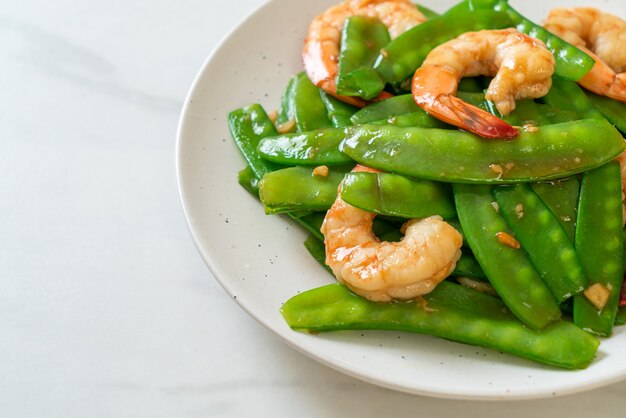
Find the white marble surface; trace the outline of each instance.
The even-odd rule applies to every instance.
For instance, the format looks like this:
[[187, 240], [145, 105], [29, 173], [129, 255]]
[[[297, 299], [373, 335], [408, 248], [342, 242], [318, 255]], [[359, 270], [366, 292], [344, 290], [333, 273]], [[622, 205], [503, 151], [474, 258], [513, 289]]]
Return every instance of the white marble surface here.
[[71, 0], [6, 0], [0, 6], [0, 216], [0, 415], [8, 417], [308, 417], [453, 416], [510, 417], [547, 416], [619, 416], [626, 405], [626, 382], [576, 396], [536, 401], [497, 403], [457, 401], [424, 398], [389, 391], [347, 377], [314, 362], [280, 342], [241, 310], [211, 277], [192, 244], [178, 199], [174, 162], [174, 143], [178, 117], [187, 89], [206, 56], [238, 21], [263, 1], [259, 0], [189, 0], [178, 2]]

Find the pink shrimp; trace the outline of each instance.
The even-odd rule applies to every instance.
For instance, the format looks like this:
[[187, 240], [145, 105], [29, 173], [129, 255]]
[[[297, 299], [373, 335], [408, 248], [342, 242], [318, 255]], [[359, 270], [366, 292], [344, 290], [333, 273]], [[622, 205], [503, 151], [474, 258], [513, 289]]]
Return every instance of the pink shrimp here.
[[[341, 96], [337, 94], [335, 80], [337, 71], [341, 32], [346, 19], [351, 16], [377, 17], [388, 27], [392, 39], [411, 28], [427, 20], [409, 0], [347, 0], [342, 3], [330, 8], [313, 20], [308, 31], [302, 56], [306, 73], [313, 83], [328, 93], [345, 102], [361, 107], [366, 105], [367, 101], [357, 97]], [[383, 93], [378, 99], [389, 97], [391, 95]]]
[[515, 107], [515, 100], [520, 99], [541, 97], [548, 93], [552, 83], [551, 79], [555, 65], [554, 57], [541, 41], [527, 36], [514, 29], [488, 30], [466, 33], [433, 49], [415, 73], [412, 82], [412, 94], [416, 103], [434, 117], [486, 138], [513, 138], [519, 133], [516, 129], [501, 119], [463, 101], [455, 96], [460, 79], [465, 76], [475, 76], [482, 75], [495, 76], [488, 88], [486, 98], [494, 102], [499, 112], [506, 117]]
[[[462, 237], [458, 231], [437, 216], [410, 220], [403, 227], [405, 235], [400, 242], [380, 242], [372, 231], [373, 220], [376, 215], [349, 205], [341, 199], [341, 185], [338, 197], [327, 214], [321, 229], [325, 238], [326, 262], [340, 282], [344, 283], [356, 293], [372, 301], [388, 301], [392, 299], [412, 299], [429, 292], [452, 272], [461, 254]], [[357, 166], [354, 171], [378, 172], [367, 167]]]
[[544, 24], [546, 29], [586, 52], [595, 59], [595, 64], [592, 68], [578, 83], [585, 88], [595, 93], [621, 101], [626, 101], [626, 48], [626, 22], [618, 17], [592, 8], [557, 8], [550, 12]]

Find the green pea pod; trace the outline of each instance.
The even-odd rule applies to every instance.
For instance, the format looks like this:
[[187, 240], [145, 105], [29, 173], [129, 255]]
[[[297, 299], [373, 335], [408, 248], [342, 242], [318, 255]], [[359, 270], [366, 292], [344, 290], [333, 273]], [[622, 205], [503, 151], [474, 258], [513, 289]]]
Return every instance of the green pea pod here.
[[594, 107], [601, 112], [603, 116], [613, 124], [624, 134], [626, 133], [626, 103], [621, 102], [607, 97], [598, 95], [585, 90], [586, 95]]
[[505, 13], [488, 10], [481, 10], [473, 12], [470, 11], [461, 15], [455, 14], [451, 15], [445, 14], [427, 21], [407, 31], [389, 43], [381, 52], [374, 67], [387, 83], [397, 83], [412, 76], [416, 69], [420, 66], [427, 55], [433, 48], [466, 32], [487, 29], [499, 29], [511, 26], [511, 20]]
[[459, 342], [477, 345], [520, 356], [539, 362], [569, 369], [584, 368], [593, 360], [599, 341], [570, 323], [561, 321], [540, 332], [536, 332], [524, 326], [511, 315], [497, 298], [448, 282], [441, 282], [431, 293], [424, 296], [426, 307], [415, 301], [403, 303], [375, 303], [355, 295], [342, 285], [334, 284], [307, 291], [292, 298], [283, 305], [280, 311], [290, 327], [315, 332], [339, 330], [354, 330], [373, 329], [403, 331], [427, 334]]
[[455, 268], [451, 274], [453, 276], [464, 276], [469, 277], [480, 280], [487, 280], [487, 277], [474, 256], [468, 251], [464, 250], [460, 258], [457, 262]]
[[416, 4], [417, 9], [429, 20], [439, 16], [441, 15], [431, 9], [420, 4]]
[[[574, 113], [560, 110], [548, 105], [539, 104], [529, 100], [518, 101], [515, 111], [503, 118], [508, 124], [520, 126], [528, 123], [537, 126], [565, 122], [579, 119]], [[415, 127], [449, 129], [455, 129], [457, 128], [437, 119], [429, 115], [421, 109], [414, 110], [411, 113], [401, 114], [390, 116], [379, 120], [365, 121], [374, 124], [387, 124], [402, 127]], [[489, 112], [501, 118], [501, 116], [493, 104], [493, 103], [485, 99], [484, 93], [476, 92], [458, 91], [457, 96], [466, 102]], [[403, 110], [399, 105], [396, 111], [407, 110], [413, 107], [407, 106]], [[359, 112], [365, 112], [365, 108]]]
[[501, 117], [494, 104], [489, 101], [485, 98], [485, 94], [481, 92], [475, 93], [466, 92], [458, 91], [456, 96], [467, 103], [468, 103], [481, 109], [492, 113], [499, 117]]
[[[381, 241], [395, 242], [400, 240], [404, 236], [401, 231], [401, 225], [390, 221], [382, 216], [374, 218], [373, 223], [372, 230], [375, 236]], [[324, 241], [324, 237], [320, 230], [327, 212], [311, 212], [298, 219], [299, 223], [313, 235], [323, 242]]]
[[[290, 79], [286, 88], [281, 98], [280, 106], [277, 113], [276, 126], [286, 126], [290, 121], [294, 121], [294, 100], [295, 92], [294, 87], [296, 84], [296, 79], [302, 75], [295, 75]], [[295, 123], [291, 129], [291, 130], [295, 130]]]
[[554, 297], [538, 275], [526, 253], [520, 249], [513, 248], [498, 239], [503, 234], [512, 235], [505, 221], [495, 208], [490, 186], [454, 184], [453, 189], [459, 219], [466, 234], [466, 238], [475, 256], [491, 283], [508, 307], [520, 320], [533, 329], [542, 329], [560, 318], [561, 313]]
[[304, 245], [312, 257], [334, 277], [332, 271], [325, 261], [326, 256], [325, 253], [325, 247], [324, 242], [311, 233], [305, 241]]
[[575, 81], [581, 78], [592, 68], [595, 63], [594, 59], [579, 49], [526, 18], [514, 9], [508, 4], [508, 0], [469, 0], [467, 3], [467, 10], [480, 10], [489, 9], [506, 13], [517, 30], [533, 38], [539, 39], [545, 43], [547, 48], [553, 53], [556, 62], [555, 71], [555, 75], [566, 79]]
[[482, 93], [484, 89], [480, 80], [476, 77], [465, 77], [460, 80], [458, 87], [458, 91], [472, 93]]
[[622, 274], [626, 276], [626, 228], [624, 228], [622, 232], [623, 236], [623, 247], [624, 249], [622, 261]]
[[[589, 288], [585, 293], [607, 292], [608, 296], [602, 309], [595, 306], [583, 295], [574, 298], [574, 322], [582, 328], [600, 336], [610, 336], [615, 319], [623, 280], [622, 269], [623, 245], [622, 214], [621, 175], [619, 164], [614, 161], [597, 169], [584, 174], [581, 185], [575, 245], [577, 252], [589, 281]], [[599, 286], [600, 289], [593, 290], [594, 286]]]
[[582, 119], [574, 112], [556, 108], [550, 105], [537, 103], [531, 100], [522, 100], [517, 102], [515, 110], [502, 119], [513, 126], [521, 126], [528, 124], [536, 126], [540, 126], [567, 122]]
[[[407, 94], [390, 98], [373, 104], [356, 112], [351, 119], [354, 124], [372, 123], [377, 124], [389, 124], [402, 127], [447, 128], [453, 127], [429, 115], [416, 105], [411, 95]], [[574, 112], [558, 109], [552, 106], [536, 103], [531, 100], [523, 100], [517, 102], [515, 111], [503, 118], [507, 123], [516, 126], [521, 126], [528, 123], [538, 126], [565, 122], [580, 119]], [[496, 116], [501, 117], [492, 103], [485, 99], [484, 93], [476, 92], [458, 91], [456, 96], [468, 103], [490, 112]]]
[[313, 235], [319, 239], [323, 241], [324, 238], [320, 230], [325, 217], [325, 212], [313, 212], [309, 214], [298, 218], [294, 220]]
[[512, 126], [522, 126], [528, 123], [537, 126], [567, 122], [581, 119], [576, 112], [559, 109], [551, 105], [536, 103], [532, 100], [523, 100], [517, 101], [515, 109], [508, 115], [503, 117], [498, 111], [494, 103], [486, 99], [484, 93], [480, 92], [469, 93], [458, 91], [457, 96], [466, 102], [486, 111], [504, 120]]
[[461, 234], [463, 241], [463, 246], [469, 250], [463, 229], [459, 220], [458, 221], [458, 217], [456, 218], [447, 219], [446, 222], [452, 226]]
[[531, 100], [523, 100], [517, 102], [514, 111], [510, 113], [507, 117], [503, 118], [506, 122], [513, 126], [521, 126], [528, 124], [539, 126], [550, 124], [551, 122], [547, 115], [543, 112], [539, 106], [548, 106], [546, 105], [540, 105], [535, 103]]
[[620, 307], [618, 310], [615, 320], [615, 325], [618, 326], [625, 325], [626, 323], [626, 307]]
[[343, 165], [352, 162], [350, 158], [339, 150], [339, 145], [345, 136], [344, 130], [336, 128], [328, 128], [308, 132], [282, 135], [264, 138], [258, 145], [258, 153], [266, 160], [287, 165], [306, 165], [310, 166], [329, 165]]
[[575, 82], [554, 77], [551, 89], [541, 100], [546, 103], [556, 108], [568, 111], [573, 112], [583, 119], [594, 119], [601, 120], [605, 118], [594, 106], [581, 87]]
[[[258, 186], [258, 181], [266, 174], [285, 167], [284, 166], [263, 160], [259, 155], [256, 149], [261, 139], [268, 135], [277, 135], [274, 125], [260, 105], [256, 104], [230, 112], [228, 119], [231, 132], [237, 146], [248, 163], [248, 167], [240, 173], [239, 180], [252, 194]], [[306, 229], [322, 238], [320, 230], [324, 215], [314, 214], [304, 215], [302, 211], [294, 213], [287, 213], [294, 221]]]
[[246, 166], [245, 168], [241, 170], [238, 174], [238, 181], [241, 186], [255, 197], [258, 197], [259, 192], [258, 185], [258, 180], [250, 167]]
[[422, 218], [438, 214], [444, 218], [456, 217], [456, 212], [452, 200], [449, 185], [442, 183], [425, 180], [412, 180], [400, 175], [388, 173], [379, 173], [355, 172], [346, 175], [342, 187], [342, 199], [353, 206], [373, 213], [408, 218]]
[[342, 128], [353, 125], [350, 119], [359, 109], [341, 101], [321, 90], [320, 93], [322, 100], [326, 107], [328, 116], [334, 128]]
[[337, 79], [337, 94], [349, 96], [359, 96], [369, 101], [374, 98], [384, 89], [385, 83], [377, 72], [373, 70], [373, 65], [381, 49], [389, 43], [390, 39], [387, 27], [377, 18], [358, 16], [351, 16], [345, 20], [342, 32], [339, 57]]
[[401, 127], [416, 127], [427, 128], [450, 129], [452, 126], [445, 123], [427, 114], [427, 113], [420, 109], [419, 111], [390, 117], [369, 122], [369, 123], [377, 125], [382, 124], [387, 125], [385, 124]]
[[231, 134], [235, 142], [241, 153], [256, 177], [260, 180], [266, 173], [285, 167], [262, 159], [257, 150], [257, 146], [262, 139], [268, 136], [276, 136], [277, 132], [274, 125], [267, 115], [263, 108], [259, 104], [254, 104], [231, 112], [227, 115]]
[[300, 210], [323, 211], [329, 209], [337, 196], [337, 189], [344, 176], [349, 170], [348, 168], [331, 168], [327, 176], [314, 175], [311, 168], [303, 167], [291, 167], [266, 174], [259, 183], [259, 197], [265, 208], [266, 214], [272, 214]]
[[438, 128], [445, 129], [451, 126], [431, 116], [416, 104], [411, 94], [405, 94], [396, 96], [372, 104], [356, 112], [351, 118], [352, 123], [356, 125], [368, 123], [379, 124], [390, 124], [395, 126], [408, 127]]
[[390, 231], [384, 234], [378, 235], [376, 236], [381, 240], [379, 241], [394, 242], [400, 241], [403, 237], [404, 236], [399, 229], [395, 229], [397, 230]]
[[606, 120], [581, 120], [542, 127], [534, 132], [521, 132], [515, 141], [490, 140], [465, 132], [455, 130], [412, 128], [406, 128], [384, 125], [364, 125], [347, 128], [346, 138], [341, 144], [340, 149], [358, 163], [385, 171], [412, 177], [440, 181], [470, 183], [509, 183], [535, 181], [565, 177], [597, 167], [618, 156], [624, 149], [624, 141], [620, 133]]
[[351, 121], [354, 125], [361, 124], [384, 119], [394, 116], [415, 112], [426, 114], [415, 102], [411, 94], [403, 94], [405, 95], [396, 96], [370, 104], [370, 105], [358, 111], [351, 117]]
[[569, 178], [551, 182], [545, 182], [531, 183], [531, 187], [553, 214], [561, 225], [567, 234], [570, 242], [574, 243], [576, 225], [578, 201], [580, 183], [577, 177], [575, 176]]
[[296, 128], [296, 132], [306, 132], [318, 129], [332, 127], [332, 124], [327, 115], [326, 107], [320, 96], [320, 90], [310, 81], [305, 73], [301, 73], [296, 76], [294, 84], [293, 110]]
[[558, 302], [561, 302], [582, 291], [587, 283], [581, 263], [578, 258], [573, 244], [566, 233], [550, 210], [532, 190], [528, 184], [519, 184], [512, 186], [500, 186], [493, 189], [493, 193], [499, 205], [500, 211], [522, 247], [527, 253], [533, 265]]

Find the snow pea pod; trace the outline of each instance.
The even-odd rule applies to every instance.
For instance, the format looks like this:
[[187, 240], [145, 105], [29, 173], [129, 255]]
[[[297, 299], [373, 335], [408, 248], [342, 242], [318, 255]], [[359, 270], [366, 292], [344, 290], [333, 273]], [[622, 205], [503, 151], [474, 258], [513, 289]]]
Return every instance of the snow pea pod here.
[[261, 157], [257, 151], [257, 146], [262, 139], [268, 136], [273, 136], [278, 134], [274, 125], [267, 115], [264, 109], [258, 104], [252, 104], [250, 106], [238, 109], [229, 113], [228, 120], [231, 134], [235, 142], [241, 153], [256, 177], [260, 179], [267, 173], [284, 167], [284, 166], [265, 160]]
[[447, 219], [446, 222], [452, 226], [461, 234], [463, 241], [463, 247], [469, 249], [467, 242], [465, 238], [465, 235], [458, 217], [456, 218]]
[[[395, 96], [372, 104], [356, 112], [351, 118], [352, 124], [378, 123], [376, 124], [387, 123], [399, 126], [415, 126], [427, 128], [444, 128], [452, 126], [431, 116], [416, 104], [411, 94]], [[480, 107], [486, 109], [486, 102], [482, 93], [473, 93], [457, 92], [458, 96], [469, 103]]]
[[538, 182], [530, 184], [531, 188], [540, 198], [553, 214], [561, 225], [567, 234], [570, 242], [574, 243], [576, 225], [578, 201], [580, 183], [577, 177], [574, 176], [569, 178], [551, 182]]
[[313, 212], [309, 214], [298, 218], [292, 217], [295, 221], [303, 227], [313, 235], [319, 239], [323, 241], [324, 238], [320, 231], [321, 226], [325, 217], [325, 212]]
[[474, 256], [468, 251], [464, 250], [460, 258], [457, 262], [454, 270], [451, 274], [451, 276], [465, 276], [481, 280], [487, 280], [487, 277]]
[[[589, 286], [585, 293], [587, 297], [580, 295], [574, 298], [574, 323], [582, 328], [600, 336], [610, 336], [615, 319], [623, 280], [622, 269], [623, 245], [621, 178], [620, 168], [618, 162], [612, 162], [597, 169], [584, 174], [581, 185], [575, 245], [577, 252], [589, 281]], [[600, 306], [592, 304], [588, 298], [592, 294], [599, 295]]]
[[598, 95], [585, 90], [586, 95], [594, 107], [601, 112], [603, 116], [625, 135], [626, 133], [626, 103], [621, 102], [607, 97]]
[[419, 111], [390, 117], [383, 119], [369, 122], [369, 123], [379, 125], [379, 124], [390, 125], [401, 127], [415, 127], [428, 128], [451, 129], [451, 126], [437, 119], [432, 117], [422, 110], [420, 109]]
[[548, 94], [541, 98], [542, 101], [556, 108], [573, 112], [583, 119], [604, 119], [604, 117], [594, 106], [581, 87], [575, 82], [554, 77], [551, 89]]
[[626, 308], [622, 307], [621, 306], [618, 310], [615, 320], [615, 324], [616, 326], [625, 325], [626, 323]]
[[564, 177], [600, 166], [620, 154], [624, 149], [624, 141], [620, 133], [606, 120], [581, 120], [540, 127], [536, 132], [521, 132], [515, 141], [502, 141], [480, 138], [470, 133], [454, 130], [413, 128], [405, 128], [386, 125], [363, 125], [346, 128], [346, 138], [341, 144], [340, 149], [357, 162], [381, 170], [411, 177], [451, 182], [476, 183], [510, 183], [534, 181]]
[[312, 168], [302, 167], [291, 167], [266, 174], [259, 182], [259, 197], [265, 208], [266, 214], [271, 214], [301, 210], [321, 211], [328, 210], [336, 198], [339, 184], [349, 169], [344, 167], [330, 169], [326, 176], [314, 175]]
[[536, 126], [546, 125], [551, 123], [550, 119], [539, 109], [539, 105], [530, 100], [517, 101], [515, 110], [503, 119], [512, 126], [522, 126], [528, 123], [532, 124]]
[[324, 242], [314, 235], [310, 234], [305, 241], [304, 244], [305, 247], [312, 257], [334, 277], [332, 271], [329, 266], [325, 262], [326, 255], [325, 252], [325, 247]]
[[477, 345], [516, 355], [540, 362], [569, 369], [584, 368], [593, 360], [599, 341], [572, 324], [563, 320], [538, 333], [526, 327], [507, 311], [504, 305], [497, 298], [444, 281], [429, 294], [423, 296], [424, 304], [414, 301], [402, 303], [375, 303], [355, 295], [342, 285], [332, 284], [302, 293], [292, 298], [282, 306], [281, 313], [290, 327], [315, 332], [341, 330], [356, 330], [373, 329], [403, 331], [427, 334], [455, 341]]
[[389, 118], [389, 117], [422, 111], [421, 113], [426, 114], [415, 102], [410, 94], [406, 94], [402, 95], [396, 96], [373, 103], [366, 107], [358, 111], [351, 117], [351, 121], [354, 125], [363, 124], [370, 122]]
[[457, 97], [504, 120], [511, 125], [516, 126], [522, 126], [528, 123], [535, 126], [539, 126], [566, 122], [581, 119], [575, 112], [559, 109], [549, 105], [545, 104], [536, 103], [532, 100], [523, 100], [517, 101], [515, 109], [508, 115], [504, 117], [498, 112], [493, 102], [486, 99], [484, 93], [480, 92], [471, 92], [458, 91]]
[[537, 195], [533, 191], [528, 184], [517, 184], [512, 186], [498, 186], [493, 189], [493, 193], [499, 206], [501, 213], [523, 248], [527, 253], [533, 265], [558, 302], [561, 302], [582, 291], [587, 284], [587, 280], [573, 244], [553, 214]]
[[245, 168], [241, 170], [238, 174], [238, 183], [246, 190], [254, 196], [257, 197], [259, 192], [258, 185], [258, 180], [250, 167], [246, 166]]
[[622, 231], [622, 236], [624, 244], [624, 253], [622, 256], [622, 275], [623, 273], [626, 277], [626, 229], [625, 227]]
[[332, 124], [327, 115], [326, 107], [320, 96], [320, 89], [310, 81], [305, 73], [301, 73], [296, 76], [293, 88], [294, 89], [293, 108], [295, 123], [297, 132], [306, 132], [322, 128], [332, 127]]
[[517, 101], [515, 110], [502, 119], [514, 126], [522, 126], [526, 124], [537, 126], [567, 122], [582, 119], [574, 112], [556, 108], [550, 105], [546, 104], [537, 103], [531, 100]]
[[429, 20], [439, 16], [441, 15], [431, 9], [420, 4], [416, 4], [416, 6], [421, 13]]
[[352, 125], [352, 123], [350, 119], [354, 113], [356, 113], [359, 109], [341, 101], [333, 97], [320, 89], [320, 95], [326, 107], [328, 116], [334, 128], [343, 128]]
[[501, 234], [512, 235], [505, 221], [495, 208], [490, 185], [481, 185], [454, 184], [453, 189], [458, 215], [470, 247], [490, 282], [509, 308], [520, 320], [533, 329], [542, 329], [559, 319], [561, 314], [558, 304], [535, 270], [531, 261], [523, 250], [509, 246], [498, 238]]
[[484, 89], [482, 83], [478, 77], [466, 77], [459, 80], [458, 90], [463, 92], [476, 93], [482, 93]]
[[300, 76], [296, 75], [290, 79], [286, 88], [282, 96], [279, 108], [277, 114], [276, 122], [276, 126], [287, 126], [291, 123], [293, 126], [290, 127], [289, 131], [295, 130], [295, 123], [292, 122], [295, 121], [294, 110], [294, 93], [295, 95], [294, 87], [296, 83], [296, 79]]
[[421, 218], [433, 215], [439, 215], [445, 218], [456, 217], [456, 212], [452, 199], [449, 185], [442, 183], [425, 180], [412, 180], [396, 174], [384, 173], [355, 172], [346, 175], [342, 187], [342, 199], [353, 206], [373, 213], [408, 218]]
[[352, 16], [345, 20], [342, 32], [338, 65], [337, 80], [336, 85], [338, 95], [357, 96], [367, 100], [373, 99], [383, 90], [385, 83], [379, 75], [372, 67], [381, 49], [389, 43], [390, 37], [386, 26], [378, 18], [359, 16]]
[[420, 66], [427, 55], [433, 48], [466, 32], [487, 29], [499, 29], [511, 26], [510, 18], [505, 13], [489, 10], [480, 10], [475, 12], [469, 11], [461, 15], [453, 14], [445, 14], [427, 21], [413, 28], [399, 36], [388, 44], [381, 52], [374, 66], [384, 80], [390, 83], [396, 83], [412, 76], [416, 69]]
[[[274, 125], [260, 105], [254, 104], [231, 112], [228, 118], [231, 132], [237, 146], [248, 163], [248, 167], [240, 173], [239, 180], [244, 182], [244, 187], [252, 193], [256, 191], [254, 184], [266, 174], [286, 167], [262, 159], [256, 149], [261, 139], [268, 135], [277, 135]], [[320, 230], [324, 215], [309, 214], [300, 211], [286, 214], [306, 229], [322, 238]], [[254, 179], [250, 176], [252, 172]]]
[[339, 150], [339, 145], [345, 136], [344, 130], [336, 128], [327, 128], [301, 133], [288, 134], [263, 138], [259, 143], [258, 148], [258, 153], [267, 160], [273, 162], [288, 165], [340, 165], [352, 162], [350, 158]]

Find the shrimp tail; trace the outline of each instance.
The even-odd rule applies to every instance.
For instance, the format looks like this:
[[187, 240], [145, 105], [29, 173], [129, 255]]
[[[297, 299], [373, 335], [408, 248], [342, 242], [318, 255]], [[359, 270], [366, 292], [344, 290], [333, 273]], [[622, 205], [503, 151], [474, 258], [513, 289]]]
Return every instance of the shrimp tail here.
[[438, 119], [486, 138], [512, 139], [519, 133], [516, 129], [501, 119], [454, 96], [458, 85], [458, 74], [451, 67], [439, 65], [424, 65], [416, 70], [412, 82], [412, 93], [415, 103], [431, 115]]
[[501, 119], [452, 95], [441, 95], [435, 98], [414, 95], [414, 99], [419, 106], [435, 117], [445, 122], [466, 130], [485, 138], [513, 139], [518, 133], [517, 129], [512, 126]]
[[626, 102], [626, 73], [616, 73], [598, 56], [588, 49], [584, 47], [579, 47], [595, 59], [596, 62], [590, 71], [582, 78], [577, 82], [583, 87], [597, 94], [606, 96], [619, 101]]
[[459, 127], [467, 130], [485, 138], [491, 138], [512, 139], [518, 135], [518, 130], [503, 120], [479, 108], [469, 104], [454, 96], [447, 96], [444, 101], [448, 101], [447, 105], [458, 119], [460, 122]]

